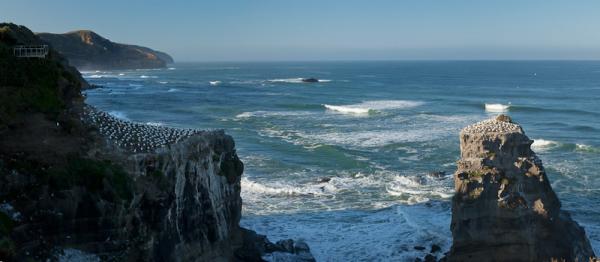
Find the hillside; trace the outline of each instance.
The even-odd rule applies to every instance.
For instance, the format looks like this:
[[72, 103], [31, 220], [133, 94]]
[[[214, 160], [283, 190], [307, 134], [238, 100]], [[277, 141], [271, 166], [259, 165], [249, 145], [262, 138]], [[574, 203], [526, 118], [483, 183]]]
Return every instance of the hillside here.
[[134, 45], [115, 43], [103, 37], [92, 31], [86, 30], [80, 30], [62, 34], [42, 33], [37, 34], [41, 39], [47, 42], [55, 49], [69, 60], [70, 64], [76, 67], [80, 70], [99, 70], [122, 69], [135, 69], [164, 68], [168, 64], [174, 61], [168, 54], [145, 47]]

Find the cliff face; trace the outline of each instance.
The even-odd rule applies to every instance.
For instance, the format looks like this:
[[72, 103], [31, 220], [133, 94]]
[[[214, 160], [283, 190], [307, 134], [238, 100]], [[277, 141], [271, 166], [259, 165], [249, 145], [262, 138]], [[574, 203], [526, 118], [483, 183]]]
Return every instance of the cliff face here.
[[60, 258], [69, 261], [95, 261], [99, 259], [111, 261], [259, 261], [266, 252], [286, 252], [293, 260], [313, 261], [306, 244], [286, 241], [279, 244], [270, 243], [265, 237], [239, 227], [241, 213], [240, 180], [244, 166], [237, 156], [233, 139], [222, 131], [183, 130], [124, 122], [92, 109], [84, 104], [80, 91], [85, 82], [54, 49], [46, 58], [20, 58], [12, 56], [12, 46], [20, 44], [34, 44], [42, 42], [25, 27], [9, 24], [0, 24], [0, 89], [2, 93], [0, 107], [0, 261], [43, 261]]
[[168, 54], [140, 46], [115, 43], [89, 30], [81, 30], [62, 34], [40, 33], [38, 35], [41, 39], [47, 42], [55, 49], [67, 58], [71, 64], [81, 70], [95, 70], [128, 69], [163, 68], [169, 63], [173, 63], [173, 59]]
[[455, 187], [456, 193], [453, 199], [451, 228], [453, 236], [453, 245], [448, 256], [448, 261], [550, 261], [554, 259], [558, 261], [588, 261], [594, 254], [583, 228], [570, 218], [568, 213], [560, 210], [560, 202], [551, 187], [541, 161], [530, 148], [533, 141], [528, 138], [520, 126], [514, 123], [505, 115], [497, 118], [484, 121], [465, 128], [460, 132], [461, 156], [455, 176]]
[[145, 247], [142, 257], [144, 261], [233, 261], [234, 250], [241, 245], [241, 231], [238, 224], [241, 216], [240, 177], [243, 171], [243, 165], [235, 153], [233, 139], [222, 132], [207, 132], [201, 135], [195, 135], [179, 143], [160, 149], [156, 153], [132, 155], [130, 159], [132, 174], [136, 176], [152, 177], [152, 183], [142, 183], [132, 202], [133, 211], [130, 215], [127, 223], [130, 227], [127, 234], [140, 241], [135, 247]]

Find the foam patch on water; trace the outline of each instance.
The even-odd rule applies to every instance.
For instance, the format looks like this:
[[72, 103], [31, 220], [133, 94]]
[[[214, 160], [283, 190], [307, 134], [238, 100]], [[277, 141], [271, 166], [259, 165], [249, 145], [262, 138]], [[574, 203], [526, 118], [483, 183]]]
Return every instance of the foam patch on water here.
[[[343, 170], [336, 175], [316, 179], [314, 175], [322, 172], [316, 171], [287, 174], [289, 179], [281, 180], [281, 179], [245, 177], [241, 179], [242, 197], [245, 202], [243, 209], [254, 214], [266, 214], [303, 211], [312, 210], [316, 211], [324, 209], [330, 210], [342, 208], [349, 204], [355, 207], [384, 207], [394, 203], [414, 204], [428, 202], [432, 200], [448, 199], [453, 195], [452, 176], [448, 174], [440, 177], [425, 174], [415, 175], [405, 175], [385, 170], [380, 170], [369, 174], [359, 173], [349, 174]], [[278, 172], [286, 173], [286, 169]], [[280, 175], [274, 174], [277, 178]]]
[[304, 111], [254, 111], [250, 112], [244, 112], [237, 115], [234, 117], [243, 119], [246, 118], [250, 118], [257, 117], [255, 118], [274, 117], [295, 116], [301, 116], [310, 115], [311, 113], [312, 112]]
[[440, 178], [428, 176], [398, 176], [386, 186], [386, 189], [389, 194], [393, 196], [405, 197], [407, 202], [410, 204], [429, 202], [431, 197], [436, 197], [440, 199], [450, 199], [454, 194], [453, 188], [447, 186], [451, 181], [452, 175], [448, 175]]
[[[272, 240], [292, 238], [299, 238], [305, 240], [309, 245], [317, 261], [415, 261], [415, 258], [424, 258], [433, 243], [442, 247], [442, 251], [435, 254], [439, 259], [445, 251], [449, 250], [451, 243], [451, 234], [449, 228], [449, 223], [451, 216], [449, 203], [434, 202], [427, 205], [398, 205], [379, 210], [360, 210], [326, 211], [315, 213], [298, 213], [290, 215], [254, 216], [244, 214], [240, 225], [265, 234]], [[422, 251], [415, 250], [414, 246], [424, 246], [428, 250]]]
[[346, 106], [337, 106], [325, 104], [322, 105], [326, 108], [326, 109], [342, 113], [357, 114], [367, 114], [369, 113], [371, 109], [367, 108], [361, 108]]
[[180, 90], [175, 88], [170, 88], [167, 92], [177, 92]]
[[419, 106], [424, 103], [419, 101], [395, 100], [376, 100], [374, 101], [366, 101], [358, 104], [344, 105], [336, 105], [322, 104], [326, 109], [342, 113], [355, 114], [367, 114], [371, 112], [378, 111], [398, 109], [404, 109], [411, 108]]
[[510, 108], [510, 105], [498, 104], [490, 104], [486, 103], [485, 106], [485, 111], [490, 112], [497, 113], [508, 112]]
[[556, 141], [541, 139], [534, 139], [534, 141], [531, 146], [531, 147], [534, 151], [538, 151], [541, 152], [549, 150], [556, 147], [560, 145], [560, 143]]

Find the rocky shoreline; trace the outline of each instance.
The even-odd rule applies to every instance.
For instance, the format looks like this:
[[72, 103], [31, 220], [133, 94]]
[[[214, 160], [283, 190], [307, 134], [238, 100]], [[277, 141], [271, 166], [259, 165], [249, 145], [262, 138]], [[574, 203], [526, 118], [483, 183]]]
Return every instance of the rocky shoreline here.
[[[41, 40], [26, 28], [12, 24], [0, 24], [0, 48], [1, 70], [12, 78], [0, 78], [5, 108], [0, 113], [0, 260], [13, 261], [74, 260], [78, 259], [120, 261], [315, 261], [306, 242], [290, 239], [271, 242], [266, 237], [239, 226], [242, 210], [241, 183], [244, 167], [237, 154], [234, 139], [221, 130], [209, 131], [152, 126], [120, 120], [86, 105], [80, 91], [88, 85], [57, 51], [51, 50], [48, 57], [39, 60], [15, 58], [10, 51], [12, 46], [22, 44], [38, 44]], [[454, 177], [456, 193], [452, 201], [452, 222], [453, 246], [441, 261], [594, 261], [594, 253], [584, 231], [560, 206], [560, 202], [551, 187], [541, 161], [530, 148], [533, 141], [528, 138], [521, 127], [505, 115], [466, 127], [460, 132], [461, 156]], [[413, 247], [427, 255], [416, 261], [437, 261], [443, 252], [438, 245]], [[442, 172], [431, 176], [445, 176]]]

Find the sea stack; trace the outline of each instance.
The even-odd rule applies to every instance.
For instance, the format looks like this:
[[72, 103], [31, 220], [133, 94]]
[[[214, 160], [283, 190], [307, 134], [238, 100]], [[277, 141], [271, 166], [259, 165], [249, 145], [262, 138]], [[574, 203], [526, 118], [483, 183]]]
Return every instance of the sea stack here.
[[495, 118], [483, 121], [466, 127], [460, 133], [461, 158], [458, 162], [458, 168], [454, 176], [456, 194], [453, 199], [451, 229], [453, 237], [453, 245], [447, 257], [447, 261], [590, 261], [594, 253], [583, 228], [574, 221], [566, 211], [561, 211], [561, 204], [551, 186], [541, 161], [531, 149], [532, 140], [527, 137], [520, 125], [513, 123], [509, 116], [501, 115]]

